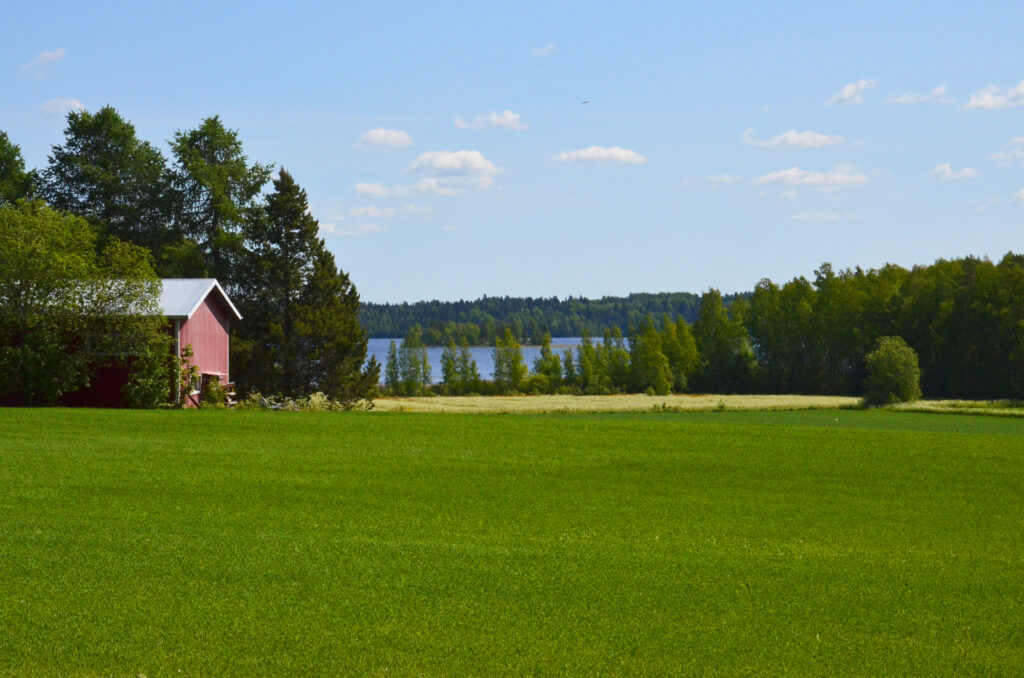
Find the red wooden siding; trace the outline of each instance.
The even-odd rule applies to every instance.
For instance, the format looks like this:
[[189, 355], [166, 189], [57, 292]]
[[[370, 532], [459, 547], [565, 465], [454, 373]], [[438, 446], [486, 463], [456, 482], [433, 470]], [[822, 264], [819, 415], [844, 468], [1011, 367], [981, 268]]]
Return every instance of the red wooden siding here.
[[180, 346], [183, 350], [186, 345], [191, 344], [193, 351], [193, 362], [202, 374], [217, 374], [223, 383], [229, 381], [229, 333], [228, 316], [225, 308], [216, 296], [212, 294], [207, 296], [191, 318], [181, 321], [180, 334]]

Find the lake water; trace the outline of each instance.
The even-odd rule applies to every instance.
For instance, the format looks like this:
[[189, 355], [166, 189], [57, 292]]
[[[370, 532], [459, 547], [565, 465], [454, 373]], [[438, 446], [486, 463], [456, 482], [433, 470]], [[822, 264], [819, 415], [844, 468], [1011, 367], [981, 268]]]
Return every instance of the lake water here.
[[[482, 379], [489, 380], [493, 378], [494, 365], [492, 352], [494, 347], [471, 347], [470, 352], [476, 363]], [[392, 339], [386, 338], [370, 338], [368, 344], [368, 354], [376, 357], [381, 366], [381, 380], [383, 380], [387, 364], [387, 352]], [[442, 381], [441, 365], [441, 357], [444, 347], [428, 347], [427, 351], [431, 369], [433, 383], [438, 383]], [[551, 340], [552, 350], [560, 355], [567, 348], [574, 348], [582, 342], [580, 337], [556, 337]], [[540, 356], [540, 346], [523, 346], [522, 351], [525, 364], [532, 370], [534, 360]], [[394, 339], [397, 346], [401, 347], [402, 339]]]

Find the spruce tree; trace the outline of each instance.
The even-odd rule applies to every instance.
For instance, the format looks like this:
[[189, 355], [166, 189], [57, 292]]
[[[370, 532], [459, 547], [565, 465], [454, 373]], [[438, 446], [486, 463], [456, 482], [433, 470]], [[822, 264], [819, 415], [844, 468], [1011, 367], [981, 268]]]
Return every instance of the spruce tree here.
[[283, 168], [262, 208], [251, 216], [245, 227], [247, 275], [240, 279], [238, 300], [244, 320], [236, 327], [232, 358], [235, 376], [244, 390], [298, 397], [319, 391], [347, 405], [373, 397], [379, 376], [379, 365], [374, 358], [366, 364], [367, 338], [358, 320], [359, 295], [347, 275], [336, 267], [334, 258], [318, 235], [319, 225], [309, 213], [306, 193]]

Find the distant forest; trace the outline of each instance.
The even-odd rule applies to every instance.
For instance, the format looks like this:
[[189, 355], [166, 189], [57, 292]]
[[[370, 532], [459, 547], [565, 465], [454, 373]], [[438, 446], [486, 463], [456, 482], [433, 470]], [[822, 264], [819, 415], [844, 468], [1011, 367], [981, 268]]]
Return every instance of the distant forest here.
[[[389, 304], [362, 303], [360, 310], [360, 319], [369, 336], [377, 338], [402, 337], [414, 326], [421, 326], [423, 333], [422, 340], [425, 344], [437, 346], [466, 341], [472, 345], [493, 345], [507, 327], [519, 342], [539, 344], [545, 332], [555, 337], [601, 336], [614, 327], [624, 328], [635, 327], [647, 316], [681, 318], [692, 324], [696, 319], [700, 304], [700, 295], [683, 292], [667, 293], [638, 293], [623, 297], [607, 296], [594, 300], [581, 297], [558, 298], [502, 297], [483, 297], [474, 301], [422, 301], [413, 303]], [[723, 300], [727, 308], [738, 295], [725, 295]]]

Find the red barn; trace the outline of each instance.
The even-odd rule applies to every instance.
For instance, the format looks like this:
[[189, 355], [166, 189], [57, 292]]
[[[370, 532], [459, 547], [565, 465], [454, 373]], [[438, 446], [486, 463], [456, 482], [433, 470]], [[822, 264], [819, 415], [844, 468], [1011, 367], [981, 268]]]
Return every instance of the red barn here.
[[[192, 364], [198, 368], [204, 382], [215, 375], [222, 384], [230, 382], [229, 341], [230, 322], [242, 317], [215, 278], [203, 279], [162, 279], [163, 287], [159, 302], [163, 314], [173, 322], [172, 332], [175, 339], [175, 353], [180, 356], [185, 347], [190, 345], [193, 353]], [[197, 383], [191, 394], [177, 394], [178, 400], [184, 395], [186, 407], [197, 405], [201, 384]]]

